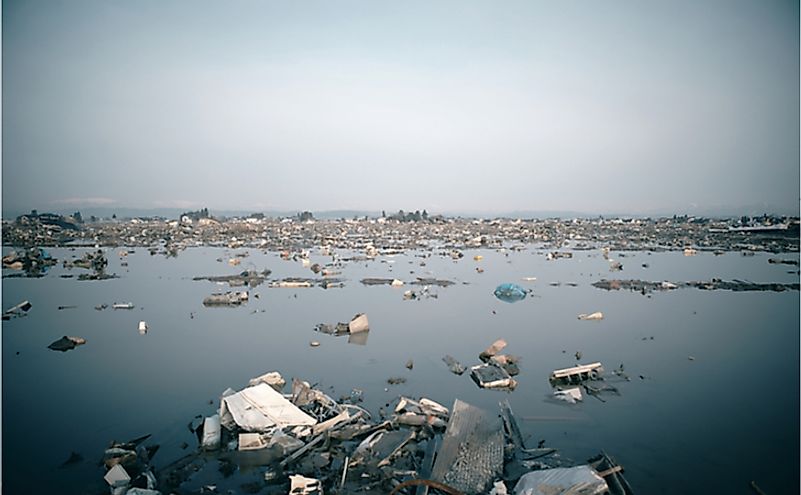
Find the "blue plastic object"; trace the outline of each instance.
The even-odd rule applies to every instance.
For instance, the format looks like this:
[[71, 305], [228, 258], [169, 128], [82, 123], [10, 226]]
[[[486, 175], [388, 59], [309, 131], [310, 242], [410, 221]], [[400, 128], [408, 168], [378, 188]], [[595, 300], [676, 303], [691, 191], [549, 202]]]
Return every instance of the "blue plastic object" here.
[[505, 302], [512, 303], [520, 301], [526, 298], [528, 291], [518, 285], [511, 283], [505, 283], [500, 285], [495, 289], [494, 294], [497, 298]]

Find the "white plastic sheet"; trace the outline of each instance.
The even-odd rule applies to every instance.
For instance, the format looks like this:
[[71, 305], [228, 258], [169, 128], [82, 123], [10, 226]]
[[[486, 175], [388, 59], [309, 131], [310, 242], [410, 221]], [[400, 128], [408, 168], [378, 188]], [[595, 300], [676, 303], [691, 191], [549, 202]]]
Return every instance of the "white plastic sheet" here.
[[579, 495], [598, 495], [608, 492], [607, 482], [597, 474], [591, 467], [585, 465], [571, 468], [557, 468], [530, 472], [521, 477], [514, 489], [515, 495], [558, 495], [562, 494]]
[[316, 424], [316, 420], [302, 411], [267, 384], [262, 383], [255, 386], [246, 388], [236, 393], [224, 397], [221, 402], [220, 415], [223, 425], [230, 429], [236, 425], [246, 431], [264, 432], [276, 427], [281, 428], [295, 426], [312, 426]]

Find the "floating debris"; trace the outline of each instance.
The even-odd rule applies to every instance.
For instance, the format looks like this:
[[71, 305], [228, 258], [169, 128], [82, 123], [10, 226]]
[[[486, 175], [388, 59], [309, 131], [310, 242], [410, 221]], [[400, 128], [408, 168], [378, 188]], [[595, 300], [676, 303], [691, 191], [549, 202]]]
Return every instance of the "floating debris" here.
[[471, 378], [482, 388], [514, 390], [517, 386], [517, 382], [509, 374], [503, 367], [492, 364], [486, 363], [471, 367]]
[[32, 305], [29, 301], [26, 300], [10, 308], [4, 312], [2, 316], [2, 320], [9, 320], [13, 318], [21, 317], [26, 316]]
[[63, 336], [63, 337], [55, 341], [48, 346], [49, 349], [57, 351], [64, 352], [71, 350], [80, 345], [83, 345], [87, 342], [84, 338], [72, 336]]
[[204, 306], [238, 306], [248, 301], [249, 299], [249, 295], [247, 291], [235, 292], [237, 291], [231, 291], [224, 293], [216, 293], [204, 298], [203, 303]]
[[459, 363], [456, 359], [449, 355], [445, 355], [442, 359], [446, 364], [451, 372], [455, 374], [460, 375], [466, 371], [466, 367]]
[[695, 281], [674, 283], [665, 281], [659, 282], [654, 282], [639, 280], [608, 280], [604, 279], [590, 284], [594, 287], [606, 290], [627, 290], [639, 292], [644, 294], [656, 291], [665, 291], [680, 288], [694, 288], [704, 290], [728, 290], [737, 292], [750, 291], [768, 291], [781, 292], [791, 290], [799, 291], [799, 283], [756, 283], [740, 280], [726, 281], [714, 278], [708, 281]]
[[517, 302], [525, 299], [529, 291], [513, 283], [506, 283], [498, 286], [494, 292], [495, 297], [502, 301], [509, 303]]
[[270, 270], [266, 269], [260, 272], [247, 270], [235, 275], [209, 276], [197, 276], [191, 279], [195, 281], [206, 280], [217, 283], [228, 283], [230, 287], [243, 286], [256, 287], [264, 282], [271, 272]]

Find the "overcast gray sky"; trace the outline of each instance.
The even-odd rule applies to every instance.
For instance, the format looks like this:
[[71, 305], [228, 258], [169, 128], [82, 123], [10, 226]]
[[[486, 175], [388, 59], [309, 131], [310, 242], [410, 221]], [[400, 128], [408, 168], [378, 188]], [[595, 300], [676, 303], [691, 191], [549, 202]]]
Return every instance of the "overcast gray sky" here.
[[432, 212], [453, 211], [567, 210], [634, 213], [762, 204], [797, 212], [799, 203], [799, 3], [794, 1], [738, 0], [537, 2], [531, 1], [241, 1], [3, 0], [3, 137], [2, 188], [4, 209], [48, 209], [96, 206], [238, 209], [427, 209]]

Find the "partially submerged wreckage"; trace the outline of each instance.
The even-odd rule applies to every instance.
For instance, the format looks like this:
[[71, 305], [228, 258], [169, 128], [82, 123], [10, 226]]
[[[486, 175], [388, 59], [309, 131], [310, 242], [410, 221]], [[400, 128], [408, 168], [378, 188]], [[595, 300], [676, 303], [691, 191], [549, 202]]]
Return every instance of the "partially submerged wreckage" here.
[[[359, 396], [335, 400], [303, 380], [292, 379], [291, 393], [282, 394], [286, 382], [277, 371], [254, 377], [244, 389], [223, 391], [217, 414], [197, 418], [189, 426], [198, 436], [198, 449], [156, 473], [149, 463], [157, 447], [142, 446], [146, 437], [125, 443], [113, 443], [105, 453], [106, 478], [112, 494], [147, 495], [193, 491], [204, 470], [219, 468], [225, 478], [234, 476], [243, 464], [257, 468], [259, 480], [240, 485], [249, 493], [300, 494], [346, 493], [415, 494], [440, 493], [461, 495], [496, 494], [546, 495], [574, 493], [627, 495], [632, 493], [618, 465], [604, 453], [578, 466], [560, 456], [554, 448], [527, 448], [508, 400], [501, 402], [498, 414], [483, 410], [457, 399], [450, 409], [428, 398], [398, 397], [392, 413], [376, 418], [357, 404]], [[215, 492], [216, 486], [202, 485], [199, 491]]]

